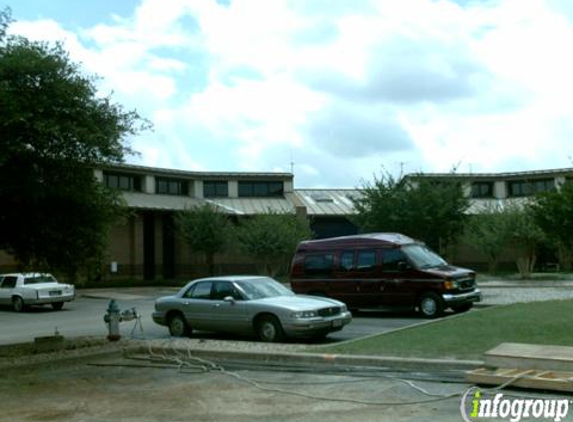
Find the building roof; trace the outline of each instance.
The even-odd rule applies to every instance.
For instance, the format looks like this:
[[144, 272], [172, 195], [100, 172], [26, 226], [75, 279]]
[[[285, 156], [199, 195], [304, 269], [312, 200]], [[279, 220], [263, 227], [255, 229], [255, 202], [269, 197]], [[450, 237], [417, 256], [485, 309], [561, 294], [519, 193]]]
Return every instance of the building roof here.
[[116, 164], [110, 165], [103, 167], [103, 171], [125, 171], [158, 176], [174, 176], [195, 179], [199, 179], [236, 178], [241, 179], [258, 178], [272, 178], [289, 179], [293, 178], [293, 173], [273, 172], [224, 172], [202, 171], [192, 171], [175, 169], [159, 168], [135, 165], [131, 164], [120, 163]]
[[355, 213], [354, 205], [352, 199], [360, 196], [360, 191], [357, 189], [295, 189], [294, 194], [297, 199], [306, 207], [308, 216], [339, 216], [350, 215]]
[[562, 168], [560, 169], [534, 170], [530, 171], [511, 172], [489, 173], [411, 173], [407, 174], [402, 178], [407, 179], [425, 178], [436, 179], [443, 178], [462, 179], [477, 180], [481, 179], [490, 180], [499, 180], [519, 178], [534, 178], [553, 177], [561, 175], [573, 175], [573, 168]]
[[225, 213], [233, 215], [253, 215], [271, 212], [286, 213], [294, 213], [294, 208], [293, 204], [284, 198], [197, 198], [186, 196], [163, 195], [157, 194], [150, 194], [135, 192], [123, 192], [123, 196], [127, 203], [128, 207], [136, 209], [176, 211], [180, 211], [197, 206], [208, 204], [214, 205]]

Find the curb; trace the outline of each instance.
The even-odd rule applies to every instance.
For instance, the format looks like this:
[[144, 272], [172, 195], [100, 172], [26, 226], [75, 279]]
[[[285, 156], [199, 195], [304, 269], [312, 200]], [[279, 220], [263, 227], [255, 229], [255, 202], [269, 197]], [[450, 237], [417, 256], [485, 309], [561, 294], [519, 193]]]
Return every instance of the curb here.
[[[347, 366], [387, 368], [435, 370], [469, 370], [484, 366], [484, 361], [439, 359], [405, 358], [386, 356], [345, 355], [322, 353], [289, 352], [228, 351], [212, 349], [196, 349], [175, 345], [167, 347], [151, 345], [151, 352], [166, 355], [176, 355], [180, 359], [191, 358], [198, 358], [210, 361], [236, 361], [268, 364], [321, 365]], [[136, 346], [127, 350], [139, 353], [150, 353], [150, 348], [142, 346]]]

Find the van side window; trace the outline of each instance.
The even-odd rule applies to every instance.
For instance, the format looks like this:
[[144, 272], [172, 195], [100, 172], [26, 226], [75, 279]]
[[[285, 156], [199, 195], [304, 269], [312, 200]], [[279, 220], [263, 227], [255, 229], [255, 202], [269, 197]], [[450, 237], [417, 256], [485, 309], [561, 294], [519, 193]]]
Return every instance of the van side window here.
[[343, 271], [352, 271], [354, 268], [354, 252], [352, 251], [345, 251], [341, 253], [340, 264], [340, 270]]
[[398, 249], [384, 249], [382, 257], [382, 271], [399, 271], [399, 263], [403, 262], [407, 262], [406, 256], [402, 250]]
[[330, 275], [332, 271], [334, 256], [333, 254], [313, 254], [305, 257], [305, 273], [309, 275]]
[[359, 251], [357, 255], [357, 270], [362, 272], [366, 272], [374, 270], [376, 263], [376, 250], [365, 250], [363, 251]]

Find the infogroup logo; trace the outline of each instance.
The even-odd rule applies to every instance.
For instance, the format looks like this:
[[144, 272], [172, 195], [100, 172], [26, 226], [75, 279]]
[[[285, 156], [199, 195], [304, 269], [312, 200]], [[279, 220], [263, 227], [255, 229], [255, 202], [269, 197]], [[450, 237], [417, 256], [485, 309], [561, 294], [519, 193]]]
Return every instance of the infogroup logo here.
[[562, 421], [567, 415], [572, 401], [568, 399], [524, 398], [507, 398], [501, 393], [492, 394], [491, 397], [486, 397], [485, 392], [476, 387], [472, 387], [463, 395], [460, 409], [462, 417], [465, 422], [486, 421], [488, 418], [498, 420], [505, 419], [511, 422], [519, 422], [523, 420], [544, 420], [558, 422]]

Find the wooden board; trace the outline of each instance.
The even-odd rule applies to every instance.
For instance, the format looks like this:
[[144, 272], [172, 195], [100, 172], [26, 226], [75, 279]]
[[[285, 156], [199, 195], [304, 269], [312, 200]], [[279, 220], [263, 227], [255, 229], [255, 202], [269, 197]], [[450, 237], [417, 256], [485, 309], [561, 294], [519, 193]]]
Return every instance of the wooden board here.
[[539, 345], [516, 343], [503, 343], [498, 346], [488, 351], [484, 355], [485, 366], [501, 368], [519, 368], [555, 371], [573, 372], [573, 347], [544, 345]]
[[508, 383], [512, 386], [531, 389], [548, 390], [573, 392], [573, 372], [537, 370], [532, 369], [526, 370], [522, 369], [508, 368], [491, 369], [485, 368], [478, 369], [466, 372], [466, 378], [470, 383], [498, 386]]

